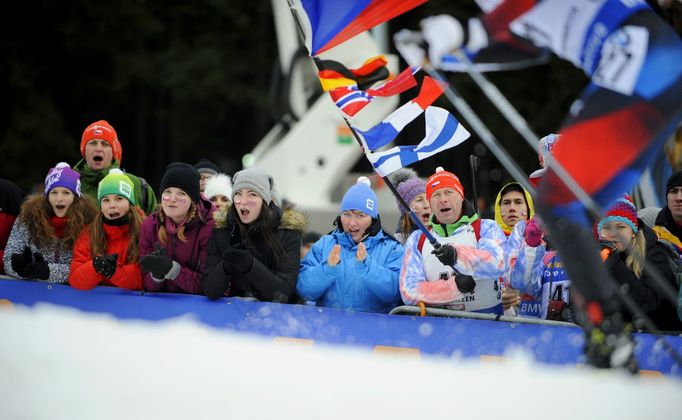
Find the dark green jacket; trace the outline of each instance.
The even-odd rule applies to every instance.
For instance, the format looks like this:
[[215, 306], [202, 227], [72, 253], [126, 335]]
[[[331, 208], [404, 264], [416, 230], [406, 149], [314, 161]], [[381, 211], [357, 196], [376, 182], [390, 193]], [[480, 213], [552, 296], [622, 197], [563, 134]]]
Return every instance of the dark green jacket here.
[[[114, 159], [111, 166], [108, 168], [97, 172], [90, 169], [86, 164], [84, 160], [80, 161], [72, 168], [80, 173], [81, 177], [81, 189], [82, 193], [97, 202], [97, 194], [99, 182], [109, 173], [110, 169], [119, 167], [118, 162]], [[126, 172], [126, 175], [130, 178], [134, 185], [134, 191], [135, 199], [139, 207], [148, 215], [154, 212], [157, 206], [157, 202], [155, 194], [153, 190], [144, 179]]]

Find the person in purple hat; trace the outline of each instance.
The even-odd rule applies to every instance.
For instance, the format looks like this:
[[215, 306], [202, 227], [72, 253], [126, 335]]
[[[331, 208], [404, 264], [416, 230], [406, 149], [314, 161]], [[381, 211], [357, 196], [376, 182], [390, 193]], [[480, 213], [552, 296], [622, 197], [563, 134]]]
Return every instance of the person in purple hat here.
[[[414, 170], [408, 168], [404, 168], [392, 173], [389, 177], [398, 192], [410, 209], [421, 221], [426, 227], [430, 223], [431, 209], [426, 197], [426, 183], [424, 179], [419, 178]], [[411, 233], [417, 230], [417, 226], [412, 220], [406, 208], [396, 199], [397, 205], [401, 214], [395, 236], [403, 245]]]
[[44, 194], [31, 196], [23, 203], [19, 216], [14, 224], [5, 249], [4, 262], [6, 273], [12, 277], [56, 283], [68, 283], [73, 247], [78, 236], [86, 225], [92, 222], [98, 211], [90, 199], [81, 196], [80, 174], [71, 168], [67, 163], [61, 162], [49, 171], [45, 180]]

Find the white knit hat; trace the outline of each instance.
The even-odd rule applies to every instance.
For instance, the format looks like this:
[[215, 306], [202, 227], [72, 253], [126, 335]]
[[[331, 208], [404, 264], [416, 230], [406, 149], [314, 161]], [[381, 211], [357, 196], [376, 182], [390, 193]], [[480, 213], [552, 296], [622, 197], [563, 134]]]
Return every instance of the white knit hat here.
[[208, 180], [205, 186], [204, 192], [204, 196], [209, 199], [217, 195], [223, 195], [231, 200], [232, 192], [232, 183], [230, 177], [225, 174], [221, 173], [213, 177]]

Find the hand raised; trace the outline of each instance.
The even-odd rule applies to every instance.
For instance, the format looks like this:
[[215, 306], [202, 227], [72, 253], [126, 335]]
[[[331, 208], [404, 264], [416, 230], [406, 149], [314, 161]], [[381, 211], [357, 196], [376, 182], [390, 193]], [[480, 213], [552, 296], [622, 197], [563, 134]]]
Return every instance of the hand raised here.
[[359, 242], [358, 247], [356, 255], [356, 259], [358, 262], [362, 262], [366, 259], [367, 255], [367, 251], [364, 242]]
[[339, 264], [340, 260], [341, 247], [338, 243], [332, 247], [332, 249], [329, 254], [327, 260], [327, 264], [332, 267], [333, 267]]

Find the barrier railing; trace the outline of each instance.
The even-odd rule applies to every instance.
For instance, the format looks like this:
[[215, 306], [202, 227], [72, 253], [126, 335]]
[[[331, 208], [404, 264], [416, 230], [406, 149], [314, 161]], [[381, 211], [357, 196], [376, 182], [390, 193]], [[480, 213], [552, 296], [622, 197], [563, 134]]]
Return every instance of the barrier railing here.
[[569, 322], [549, 320], [544, 319], [515, 316], [499, 315], [484, 313], [467, 312], [438, 308], [404, 305], [397, 307], [390, 311], [389, 315], [403, 315], [424, 316], [423, 313], [428, 316], [470, 319], [496, 321], [500, 321], [523, 324], [536, 324], [554, 326], [578, 327], [576, 324]]

